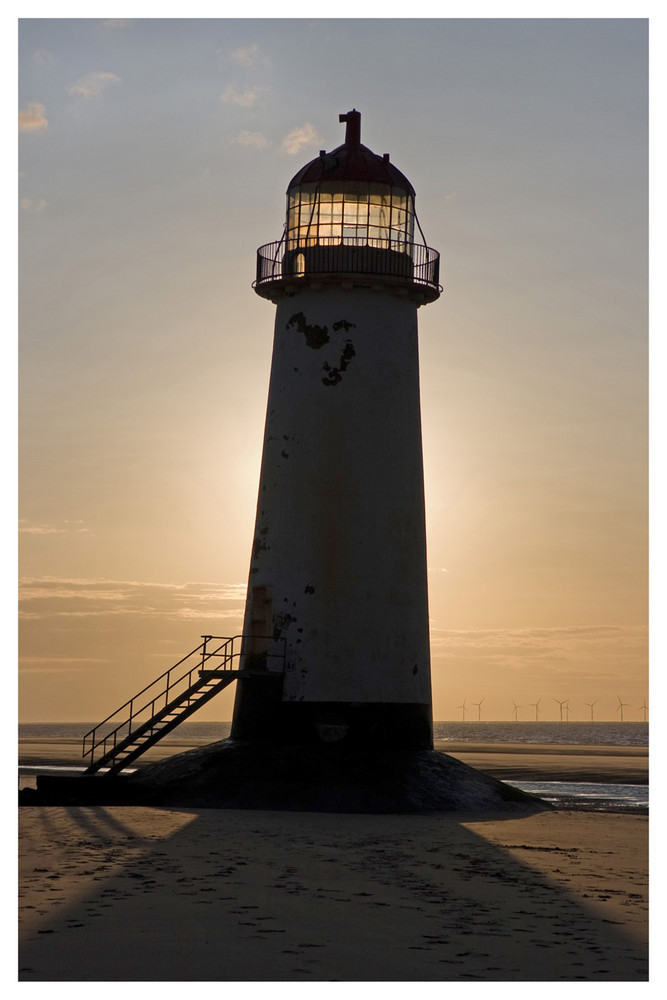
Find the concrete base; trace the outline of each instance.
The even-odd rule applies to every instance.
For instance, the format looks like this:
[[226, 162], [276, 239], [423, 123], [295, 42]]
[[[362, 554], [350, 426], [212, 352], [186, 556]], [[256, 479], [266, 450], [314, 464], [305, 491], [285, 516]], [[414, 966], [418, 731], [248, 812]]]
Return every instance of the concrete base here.
[[56, 775], [38, 775], [36, 781], [36, 790], [31, 788], [21, 789], [19, 793], [19, 805], [124, 805], [132, 801], [132, 792], [128, 787], [128, 777], [123, 775], [116, 776], [79, 774], [74, 776]]
[[52, 779], [23, 800], [23, 804], [116, 804], [194, 808], [234, 808], [363, 813], [514, 812], [523, 814], [552, 808], [541, 800], [513, 788], [436, 750], [409, 755], [347, 749], [333, 745], [319, 747], [283, 746], [226, 740], [155, 762], [126, 777], [111, 778], [104, 776]]
[[542, 800], [514, 788], [437, 750], [411, 754], [344, 748], [337, 744], [309, 747], [240, 742], [228, 739], [149, 764], [130, 775], [39, 776], [36, 791], [27, 788], [20, 793], [19, 805], [132, 805], [201, 808], [235, 808], [364, 813], [511, 812], [534, 812], [553, 808]]

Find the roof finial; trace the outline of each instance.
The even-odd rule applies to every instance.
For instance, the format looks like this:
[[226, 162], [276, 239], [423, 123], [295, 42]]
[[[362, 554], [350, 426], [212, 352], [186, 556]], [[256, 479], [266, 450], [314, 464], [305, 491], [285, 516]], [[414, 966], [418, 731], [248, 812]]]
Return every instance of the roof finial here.
[[346, 122], [345, 145], [360, 145], [360, 124], [361, 114], [354, 109], [344, 114], [339, 114], [339, 123]]

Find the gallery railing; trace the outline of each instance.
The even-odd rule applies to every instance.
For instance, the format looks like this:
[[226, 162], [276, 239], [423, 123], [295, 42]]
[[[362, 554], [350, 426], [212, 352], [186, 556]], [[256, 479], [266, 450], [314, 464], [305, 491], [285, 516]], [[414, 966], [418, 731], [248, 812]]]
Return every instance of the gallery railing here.
[[255, 287], [268, 283], [289, 280], [295, 280], [318, 275], [335, 276], [349, 274], [401, 279], [401, 283], [418, 285], [440, 293], [439, 268], [440, 256], [437, 251], [423, 244], [391, 243], [383, 240], [365, 242], [335, 243], [321, 240], [311, 245], [293, 245], [294, 241], [281, 240], [261, 246], [257, 252], [257, 267]]

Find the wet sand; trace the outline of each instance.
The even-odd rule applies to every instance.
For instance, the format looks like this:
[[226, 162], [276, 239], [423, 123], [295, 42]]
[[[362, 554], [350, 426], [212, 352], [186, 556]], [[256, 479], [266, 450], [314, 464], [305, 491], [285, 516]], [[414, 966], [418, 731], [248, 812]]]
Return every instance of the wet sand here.
[[648, 784], [649, 755], [647, 747], [510, 744], [456, 744], [442, 741], [436, 744], [436, 748], [454, 756], [471, 766], [484, 771], [502, 780], [592, 782], [638, 784]]
[[397, 816], [130, 807], [22, 807], [20, 812], [20, 979], [24, 981], [321, 981], [376, 982], [417, 981], [642, 981], [647, 977], [647, 816], [558, 811], [509, 819], [459, 815]]

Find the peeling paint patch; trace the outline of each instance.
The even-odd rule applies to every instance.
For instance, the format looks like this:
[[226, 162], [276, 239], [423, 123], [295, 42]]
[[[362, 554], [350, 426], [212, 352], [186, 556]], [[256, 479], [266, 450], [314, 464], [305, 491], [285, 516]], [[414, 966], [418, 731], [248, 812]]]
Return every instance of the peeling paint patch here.
[[263, 538], [257, 536], [254, 541], [253, 547], [252, 558], [253, 560], [258, 556], [260, 552], [264, 551], [268, 551], [269, 548]]
[[315, 349], [319, 349], [329, 342], [328, 326], [320, 326], [315, 324], [309, 325], [303, 312], [299, 312], [294, 314], [285, 326], [288, 330], [296, 324], [297, 331], [304, 334], [307, 346]]
[[288, 613], [276, 614], [273, 617], [273, 639], [276, 641], [281, 638], [283, 633], [292, 621], [296, 621], [295, 617]]
[[356, 356], [356, 352], [350, 340], [347, 340], [341, 356], [341, 365], [340, 363], [341, 370], [345, 370], [352, 357]]
[[323, 370], [327, 371], [330, 374], [322, 379], [323, 384], [328, 385], [336, 385], [342, 381], [342, 377], [339, 372], [339, 368], [331, 368], [326, 362], [323, 366]]
[[331, 367], [326, 361], [321, 368], [328, 373], [322, 380], [323, 384], [328, 385], [337, 385], [342, 381], [342, 377], [341, 373], [347, 369], [352, 358], [356, 356], [356, 352], [351, 341], [347, 340], [340, 357], [338, 367]]
[[340, 320], [333, 324], [333, 330], [337, 332], [338, 330], [342, 329], [346, 332], [350, 329], [356, 327], [356, 324], [343, 319], [344, 320]]

